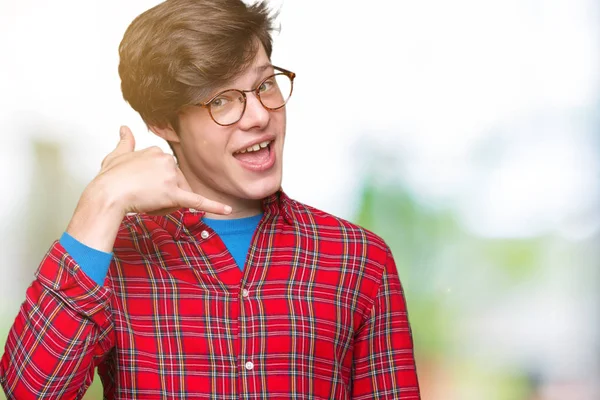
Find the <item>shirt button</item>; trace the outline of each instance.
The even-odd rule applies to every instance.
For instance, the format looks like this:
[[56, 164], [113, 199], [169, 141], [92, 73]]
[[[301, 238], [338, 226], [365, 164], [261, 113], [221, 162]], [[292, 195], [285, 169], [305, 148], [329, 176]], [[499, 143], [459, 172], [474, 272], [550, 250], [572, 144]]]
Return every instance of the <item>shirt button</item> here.
[[192, 213], [196, 213], [198, 211], [196, 209], [192, 208], [191, 208], [188, 210]]
[[247, 363], [246, 361], [245, 368], [248, 370], [252, 370], [254, 368], [254, 364], [252, 362], [248, 361]]
[[207, 239], [209, 237], [209, 233], [205, 230], [204, 229], [201, 233], [202, 240], [203, 239]]
[[243, 297], [245, 298], [249, 297], [249, 290], [247, 289], [243, 289], [242, 292]]

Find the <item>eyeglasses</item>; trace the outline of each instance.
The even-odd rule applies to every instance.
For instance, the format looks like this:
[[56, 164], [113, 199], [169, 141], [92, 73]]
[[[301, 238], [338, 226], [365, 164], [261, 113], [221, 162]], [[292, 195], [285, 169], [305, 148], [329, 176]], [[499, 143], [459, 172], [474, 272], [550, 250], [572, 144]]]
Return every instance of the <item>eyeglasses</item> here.
[[271, 111], [280, 109], [285, 106], [291, 95], [293, 90], [293, 81], [296, 75], [295, 73], [278, 67], [272, 67], [278, 72], [264, 79], [255, 89], [247, 90], [229, 89], [220, 92], [207, 101], [197, 105], [208, 109], [210, 115], [214, 122], [222, 126], [228, 126], [237, 123], [242, 117], [245, 111], [247, 102], [247, 97], [246, 93], [254, 93], [257, 97], [264, 108]]

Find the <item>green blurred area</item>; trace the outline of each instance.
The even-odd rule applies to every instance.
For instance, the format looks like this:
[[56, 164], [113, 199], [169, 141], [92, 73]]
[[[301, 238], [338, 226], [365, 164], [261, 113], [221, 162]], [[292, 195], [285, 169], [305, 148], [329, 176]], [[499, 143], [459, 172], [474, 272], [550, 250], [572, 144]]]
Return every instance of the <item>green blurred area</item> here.
[[[493, 349], [487, 354], [465, 351], [472, 345], [464, 335], [465, 329], [463, 325], [480, 319], [484, 325], [487, 309], [496, 306], [512, 293], [527, 288], [535, 289], [546, 286], [551, 277], [571, 268], [574, 275], [581, 273], [579, 280], [585, 282], [587, 272], [594, 271], [598, 256], [586, 244], [551, 235], [520, 239], [486, 238], [472, 234], [460, 224], [453, 210], [436, 208], [420, 202], [402, 185], [376, 184], [376, 179], [366, 179], [363, 188], [356, 223], [382, 236], [392, 250], [405, 291], [415, 346], [418, 369], [424, 399], [474, 399], [501, 400], [538, 399], [538, 376], [545, 372], [534, 364], [519, 365], [520, 360], [495, 360]], [[515, 308], [514, 314], [507, 317], [505, 323], [508, 328], [521, 312]], [[594, 290], [593, 284], [580, 286], [577, 290], [590, 293]]]

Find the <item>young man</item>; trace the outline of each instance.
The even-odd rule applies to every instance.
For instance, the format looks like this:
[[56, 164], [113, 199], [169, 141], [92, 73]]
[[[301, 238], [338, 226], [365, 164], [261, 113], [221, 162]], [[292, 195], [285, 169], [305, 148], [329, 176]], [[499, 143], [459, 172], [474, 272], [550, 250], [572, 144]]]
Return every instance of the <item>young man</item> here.
[[101, 171], [85, 190], [64, 235], [47, 251], [7, 340], [6, 349], [0, 365], [0, 382], [9, 399], [82, 399], [97, 366], [107, 399], [160, 399], [183, 398], [240, 399], [419, 399], [410, 328], [403, 293], [390, 250], [382, 239], [364, 229], [288, 198], [280, 189], [286, 121], [285, 105], [292, 92], [294, 74], [270, 63], [272, 19], [264, 3], [248, 6], [239, 0], [169, 0], [140, 15], [127, 30], [120, 47], [120, 72], [124, 98], [136, 109], [153, 132], [168, 141], [178, 160], [156, 148], [135, 151], [133, 133], [123, 126], [118, 147], [103, 160]]

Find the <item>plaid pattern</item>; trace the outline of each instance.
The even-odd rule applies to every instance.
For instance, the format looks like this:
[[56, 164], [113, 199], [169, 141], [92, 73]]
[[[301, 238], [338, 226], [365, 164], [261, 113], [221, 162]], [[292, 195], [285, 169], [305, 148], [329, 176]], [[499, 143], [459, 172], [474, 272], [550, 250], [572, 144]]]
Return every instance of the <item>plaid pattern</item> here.
[[97, 366], [108, 399], [420, 399], [410, 330], [403, 293], [392, 256], [383, 240], [366, 230], [295, 201], [280, 192], [264, 200], [264, 214], [251, 243], [245, 269], [242, 273], [217, 235], [201, 221], [202, 213], [182, 209], [165, 217], [129, 216], [124, 220], [115, 243], [114, 256], [104, 288], [94, 284], [56, 241], [42, 262], [8, 338], [0, 369], [0, 381], [9, 399], [82, 399]]

